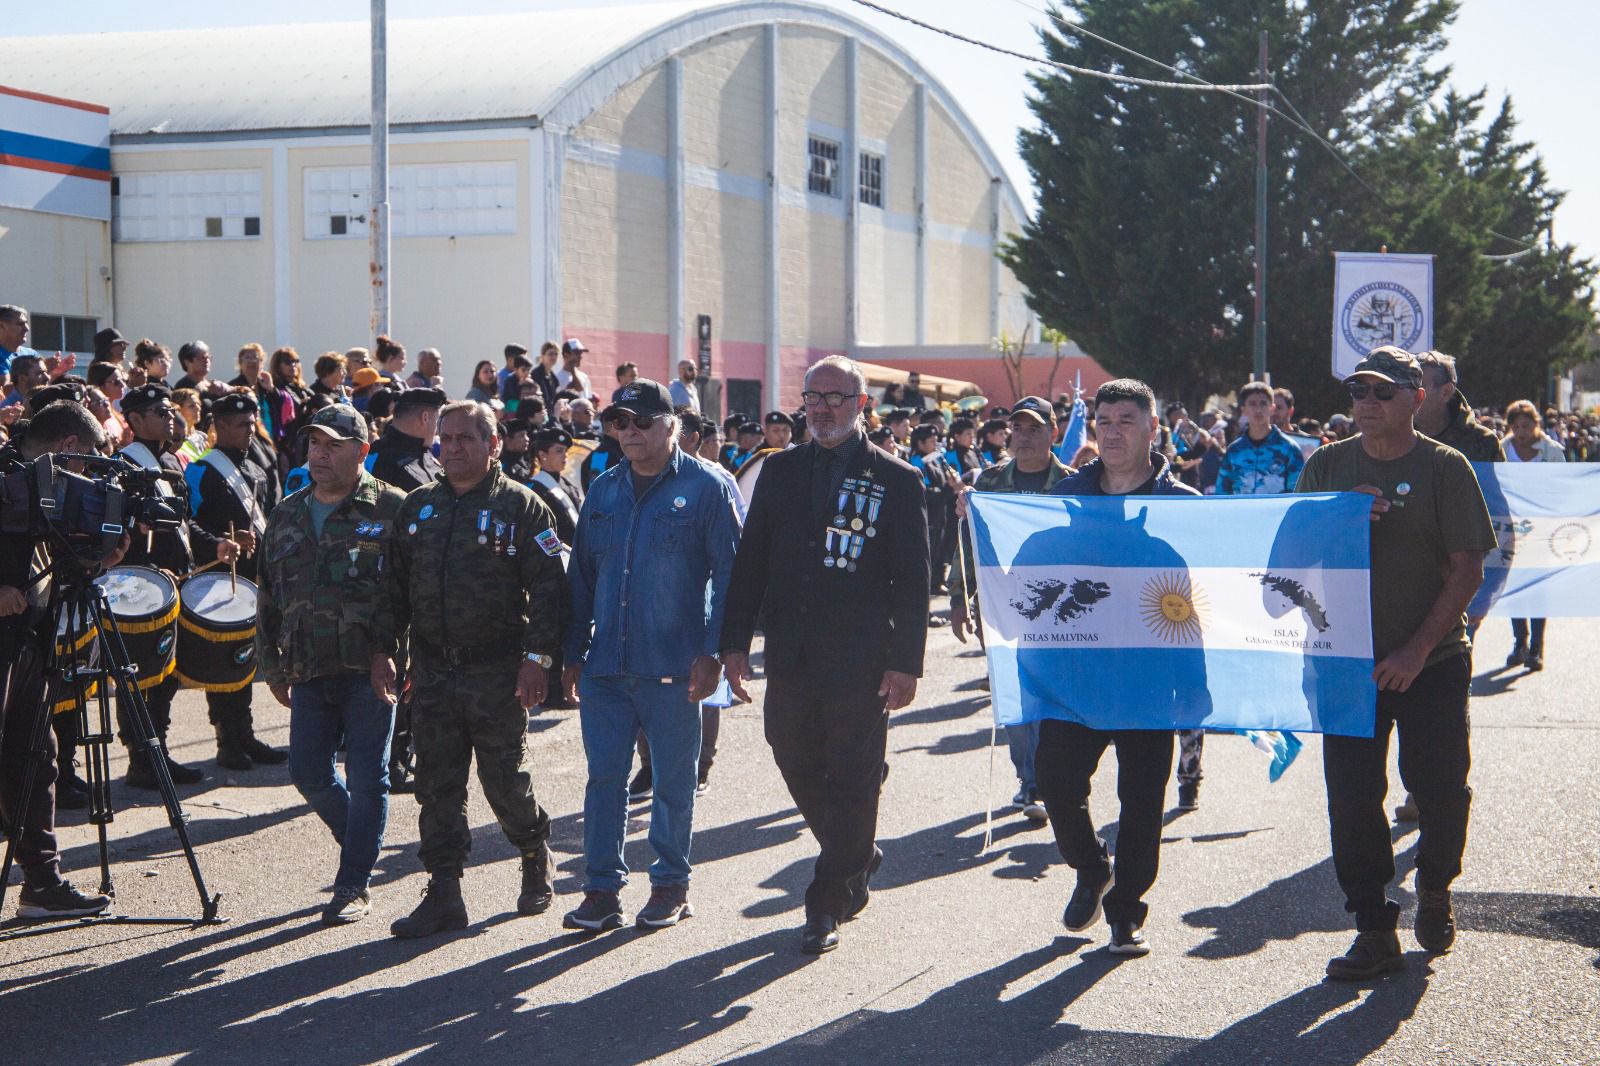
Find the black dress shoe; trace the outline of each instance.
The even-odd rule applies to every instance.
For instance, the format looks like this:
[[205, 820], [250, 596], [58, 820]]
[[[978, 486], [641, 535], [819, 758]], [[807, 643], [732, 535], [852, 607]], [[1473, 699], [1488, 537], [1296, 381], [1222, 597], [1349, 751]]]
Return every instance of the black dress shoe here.
[[808, 918], [802, 935], [801, 946], [802, 953], [813, 955], [820, 955], [831, 951], [838, 947], [840, 940], [837, 920], [830, 915], [813, 915]]
[[866, 907], [870, 901], [870, 882], [881, 866], [883, 859], [883, 851], [874, 845], [874, 853], [864, 874], [860, 876], [859, 881], [852, 880], [852, 895], [846, 909], [844, 921], [849, 921], [858, 916]]

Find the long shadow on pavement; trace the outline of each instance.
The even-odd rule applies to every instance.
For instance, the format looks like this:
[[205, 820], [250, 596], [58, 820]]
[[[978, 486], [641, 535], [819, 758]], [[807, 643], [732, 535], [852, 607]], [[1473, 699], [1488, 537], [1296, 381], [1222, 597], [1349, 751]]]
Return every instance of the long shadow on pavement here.
[[[1213, 936], [1190, 951], [1192, 956], [1214, 959], [1234, 958], [1254, 953], [1273, 941], [1292, 940], [1304, 933], [1354, 930], [1353, 918], [1344, 912], [1331, 857], [1271, 883], [1231, 904], [1201, 908], [1182, 915], [1186, 925], [1215, 930]], [[1396, 856], [1396, 883], [1403, 879], [1415, 863], [1415, 840]], [[1408, 828], [1392, 827], [1391, 834], [1393, 841], [1412, 831]], [[1404, 891], [1393, 887], [1390, 892], [1404, 897]]]
[[831, 1062], [915, 1062], [922, 1066], [981, 1062], [988, 1066], [1018, 1066], [1037, 1063], [1130, 1063], [1190, 1066], [1203, 1063], [1276, 1062], [1351, 1065], [1380, 1049], [1413, 1014], [1428, 985], [1425, 966], [1366, 987], [1319, 983], [1234, 1023], [1208, 1039], [1085, 1029], [1070, 1022], [1070, 1006], [1119, 964], [1105, 951], [1090, 951], [1059, 974], [1007, 1000], [1006, 989], [1086, 942], [1063, 938], [1050, 947], [1041, 948], [938, 991], [914, 1007], [888, 1013], [865, 1009], [737, 1061], [764, 1064]]

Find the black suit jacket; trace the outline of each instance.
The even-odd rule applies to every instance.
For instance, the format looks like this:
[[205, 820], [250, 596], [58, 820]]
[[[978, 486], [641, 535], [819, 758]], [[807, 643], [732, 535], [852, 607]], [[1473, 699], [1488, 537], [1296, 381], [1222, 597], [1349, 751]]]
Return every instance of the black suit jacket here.
[[922, 478], [908, 465], [865, 441], [843, 476], [873, 481], [886, 489], [873, 536], [866, 539], [854, 570], [824, 566], [826, 530], [838, 510], [831, 500], [824, 514], [812, 514], [812, 467], [820, 448], [812, 443], [769, 456], [758, 478], [735, 560], [720, 643], [721, 649], [748, 652], [763, 602], [768, 606], [764, 621], [766, 672], [776, 677], [808, 669], [825, 678], [877, 685], [886, 669], [921, 677], [928, 619], [929, 548]]

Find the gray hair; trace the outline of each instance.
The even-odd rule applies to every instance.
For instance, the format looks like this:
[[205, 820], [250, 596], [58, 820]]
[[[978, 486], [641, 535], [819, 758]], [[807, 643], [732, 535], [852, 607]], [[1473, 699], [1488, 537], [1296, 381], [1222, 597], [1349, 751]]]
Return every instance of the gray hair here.
[[17, 305], [4, 304], [0, 306], [0, 321], [13, 322], [20, 321], [27, 313], [26, 309]]
[[581, 409], [588, 410], [591, 414], [595, 412], [595, 407], [593, 403], [586, 398], [579, 397], [569, 401], [570, 409], [574, 411]]
[[1421, 369], [1433, 368], [1442, 374], [1444, 379], [1453, 384], [1458, 383], [1456, 361], [1454, 357], [1435, 350], [1430, 350], [1414, 355]]
[[813, 364], [805, 371], [804, 386], [808, 388], [813, 375], [822, 368], [832, 368], [842, 371], [851, 377], [857, 393], [865, 393], [867, 389], [867, 381], [864, 373], [856, 362], [845, 355], [828, 355]]
[[498, 423], [493, 409], [486, 404], [475, 401], [458, 401], [444, 404], [439, 412], [439, 420], [441, 424], [446, 417], [459, 414], [471, 418], [476, 424], [480, 438], [486, 441], [492, 441], [498, 438]]

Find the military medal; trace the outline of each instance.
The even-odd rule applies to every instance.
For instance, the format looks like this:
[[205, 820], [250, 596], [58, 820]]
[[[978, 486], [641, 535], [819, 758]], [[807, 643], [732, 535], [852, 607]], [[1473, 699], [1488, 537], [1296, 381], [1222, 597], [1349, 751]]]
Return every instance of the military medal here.
[[834, 550], [834, 542], [835, 538], [838, 534], [836, 530], [832, 528], [825, 529], [827, 555], [824, 560], [825, 567], [832, 567], [835, 565]]
[[852, 536], [849, 539], [848, 551], [850, 559], [847, 566], [848, 572], [855, 572], [857, 568], [857, 564], [855, 560], [859, 558], [865, 542], [865, 538]]
[[862, 530], [865, 524], [859, 516], [851, 520], [849, 524], [851, 529], [858, 532]]
[[350, 565], [347, 571], [348, 578], [354, 578], [358, 575], [357, 560], [359, 553], [359, 548], [353, 548], [349, 550]]
[[488, 542], [488, 533], [490, 518], [490, 512], [487, 510], [481, 510], [478, 517], [478, 526], [479, 534], [476, 541], [481, 545], [486, 545]]
[[517, 553], [517, 548], [515, 543], [516, 531], [516, 523], [511, 523], [510, 530], [506, 552], [509, 556], [515, 556]]
[[865, 532], [868, 537], [874, 537], [876, 533], [875, 525], [882, 505], [882, 491], [881, 487], [874, 485], [872, 498], [867, 502], [867, 510], [869, 523]]

